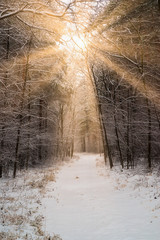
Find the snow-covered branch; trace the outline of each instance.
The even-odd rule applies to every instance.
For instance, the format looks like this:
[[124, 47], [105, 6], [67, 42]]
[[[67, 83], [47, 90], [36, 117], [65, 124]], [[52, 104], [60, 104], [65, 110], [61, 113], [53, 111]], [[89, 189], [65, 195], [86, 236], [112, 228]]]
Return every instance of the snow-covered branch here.
[[35, 9], [27, 8], [25, 8], [29, 5], [28, 4], [19, 9], [18, 10], [12, 9], [9, 8], [2, 11], [1, 10], [0, 16], [0, 20], [2, 20], [19, 14], [20, 13], [33, 13], [37, 15], [41, 15], [55, 18], [61, 18], [65, 15], [71, 4], [68, 4], [64, 11], [60, 14], [57, 14], [50, 11], [39, 11]]

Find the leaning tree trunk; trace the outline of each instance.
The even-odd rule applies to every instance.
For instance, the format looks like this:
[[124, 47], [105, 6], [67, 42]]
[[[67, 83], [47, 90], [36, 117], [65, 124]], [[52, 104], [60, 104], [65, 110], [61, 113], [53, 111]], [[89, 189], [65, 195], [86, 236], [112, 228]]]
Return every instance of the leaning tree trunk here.
[[[90, 76], [90, 78], [94, 91], [96, 98], [96, 102], [98, 113], [99, 120], [100, 124], [100, 127], [102, 135], [103, 147], [104, 151], [104, 155], [105, 163], [107, 163], [107, 156], [108, 156], [110, 168], [114, 167], [113, 166], [113, 163], [110, 147], [109, 145], [107, 133], [104, 123], [103, 115], [102, 114], [101, 103], [99, 95], [96, 84], [96, 79], [94, 73], [93, 66], [91, 69], [88, 67], [88, 71]], [[88, 66], [88, 64], [86, 65]], [[91, 70], [91, 74], [90, 72]]]
[[[152, 139], [151, 132], [151, 125], [152, 127], [151, 118], [151, 113], [150, 102], [148, 96], [148, 90], [147, 90], [145, 78], [143, 77], [144, 69], [144, 50], [143, 45], [144, 47], [143, 41], [143, 37], [142, 39], [140, 35], [140, 42], [142, 46], [141, 51], [141, 66], [140, 70], [141, 69], [140, 73], [142, 74], [143, 86], [144, 84], [144, 90], [146, 94], [146, 99], [147, 111], [148, 119], [147, 140], [147, 151], [148, 167], [150, 168], [152, 167], [151, 156], [151, 137]], [[158, 4], [160, 7], [160, 1], [158, 0]]]
[[[150, 102], [148, 96], [148, 91], [146, 86], [146, 82], [144, 78], [142, 78], [143, 80], [144, 90], [146, 94], [146, 98], [147, 112], [148, 120], [147, 135], [147, 153], [148, 167], [150, 168], [152, 167], [151, 156], [151, 141], [152, 135], [151, 130], [152, 126], [151, 113], [151, 109]], [[142, 61], [142, 65], [143, 67], [143, 63]], [[143, 71], [142, 69], [142, 73], [143, 75]]]

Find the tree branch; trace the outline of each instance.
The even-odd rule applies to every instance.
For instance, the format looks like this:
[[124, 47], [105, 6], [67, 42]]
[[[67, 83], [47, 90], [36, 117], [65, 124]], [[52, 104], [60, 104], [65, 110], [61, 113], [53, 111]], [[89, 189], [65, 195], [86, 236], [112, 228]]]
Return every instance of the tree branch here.
[[[0, 20], [14, 16], [20, 13], [26, 13], [24, 12], [33, 13], [39, 15], [49, 16], [51, 17], [58, 18], [62, 18], [64, 16], [71, 5], [71, 2], [70, 5], [69, 3], [63, 13], [59, 15], [60, 14], [55, 14], [51, 12], [45, 11], [39, 11], [32, 9], [25, 9], [28, 4], [26, 5], [22, 8], [14, 11], [13, 9], [13, 12], [11, 9], [7, 9], [2, 12], [1, 12], [0, 16]], [[6, 13], [5, 15], [2, 14]], [[5, 12], [9, 12], [10, 13], [8, 13]], [[10, 12], [11, 10], [12, 12]]]

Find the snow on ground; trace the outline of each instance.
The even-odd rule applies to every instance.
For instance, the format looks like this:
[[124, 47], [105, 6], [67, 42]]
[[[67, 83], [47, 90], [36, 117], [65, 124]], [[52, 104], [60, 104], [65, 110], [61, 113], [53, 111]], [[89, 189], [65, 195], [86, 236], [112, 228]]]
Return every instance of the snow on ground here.
[[34, 169], [20, 172], [16, 179], [8, 178], [4, 178], [0, 180], [0, 240], [65, 240], [160, 240], [160, 179], [155, 172], [147, 173], [138, 168], [134, 170], [123, 170], [123, 173], [120, 168], [116, 167], [112, 170], [105, 167], [103, 158], [95, 154], [78, 154], [73, 160], [59, 163], [59, 167], [55, 166], [41, 169]]
[[78, 159], [65, 164], [56, 175], [56, 182], [47, 184], [47, 193], [43, 199], [42, 204], [44, 208], [43, 212], [45, 219], [43, 227], [44, 231], [50, 234], [54, 233], [59, 234], [63, 240], [135, 240], [160, 240], [160, 178], [151, 173], [136, 175], [134, 170], [124, 171], [122, 172], [116, 168], [111, 171], [105, 168], [102, 157], [101, 159], [98, 155], [84, 154], [80, 154]]
[[139, 199], [143, 204], [153, 212], [153, 216], [154, 218], [158, 218], [160, 219], [160, 179], [159, 172], [155, 169], [156, 170], [149, 172], [151, 171], [146, 172], [146, 169], [142, 169], [142, 167], [138, 167], [133, 170], [123, 170], [123, 171], [118, 167], [119, 168], [114, 168], [113, 171], [108, 170], [108, 175], [112, 180], [114, 187], [117, 191], [128, 191], [128, 193], [130, 197]]
[[[16, 179], [9, 178], [5, 178], [0, 180], [0, 240], [40, 240], [49, 239], [49, 235], [42, 231], [43, 214], [41, 214], [39, 210], [42, 204], [41, 199], [45, 193], [45, 187], [48, 182], [54, 180], [54, 173], [55, 169], [53, 168], [47, 169], [32, 169], [27, 172], [23, 171], [18, 175]], [[50, 240], [56, 240], [60, 239], [52, 234], [52, 239], [50, 236]]]

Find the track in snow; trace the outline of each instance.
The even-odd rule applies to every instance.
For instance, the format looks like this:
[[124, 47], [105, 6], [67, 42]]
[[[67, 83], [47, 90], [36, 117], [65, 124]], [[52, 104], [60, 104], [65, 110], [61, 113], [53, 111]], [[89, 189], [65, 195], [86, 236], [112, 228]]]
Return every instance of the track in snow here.
[[106, 169], [100, 165], [102, 164], [97, 164], [99, 156], [94, 154], [81, 154], [79, 159], [64, 165], [57, 174], [56, 182], [47, 186], [51, 196], [43, 199], [43, 205], [45, 205], [45, 214], [46, 220], [44, 228], [48, 233], [53, 234], [51, 233], [59, 234], [63, 240], [160, 240], [160, 225], [159, 220], [151, 222], [152, 217], [150, 212], [144, 206], [139, 199], [131, 198], [127, 191], [115, 191], [112, 182], [112, 178], [104, 175]]

